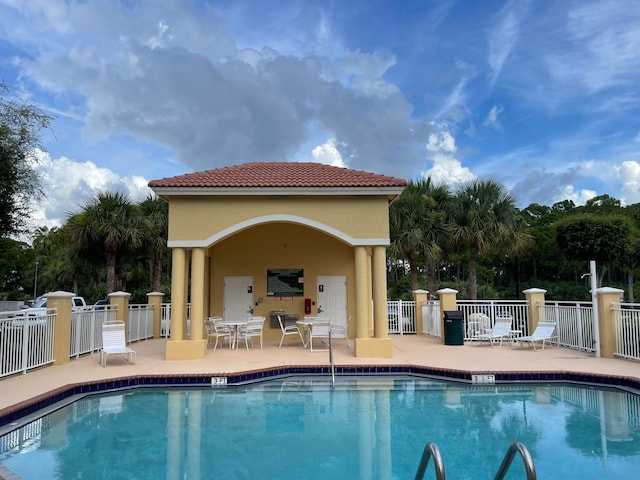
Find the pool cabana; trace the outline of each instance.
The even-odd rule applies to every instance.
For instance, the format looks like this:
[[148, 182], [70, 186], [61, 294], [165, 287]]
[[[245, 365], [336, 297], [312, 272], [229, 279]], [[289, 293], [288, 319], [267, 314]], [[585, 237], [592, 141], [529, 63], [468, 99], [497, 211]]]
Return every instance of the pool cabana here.
[[[389, 205], [404, 189], [407, 180], [367, 172], [313, 163], [276, 162], [255, 162], [151, 181], [149, 185], [156, 194], [168, 201], [169, 213], [168, 245], [172, 250], [171, 302], [172, 306], [171, 336], [166, 345], [166, 360], [205, 358], [207, 345], [203, 324], [204, 318], [211, 316], [230, 318], [252, 315], [266, 316], [265, 339], [280, 340], [280, 328], [270, 322], [271, 312], [284, 311], [289, 318], [322, 312], [334, 322], [345, 325], [349, 317], [349, 337], [354, 339], [355, 357], [392, 357], [392, 344], [388, 334], [386, 264], [386, 248], [389, 244]], [[190, 332], [187, 336], [187, 320], [190, 316]]]

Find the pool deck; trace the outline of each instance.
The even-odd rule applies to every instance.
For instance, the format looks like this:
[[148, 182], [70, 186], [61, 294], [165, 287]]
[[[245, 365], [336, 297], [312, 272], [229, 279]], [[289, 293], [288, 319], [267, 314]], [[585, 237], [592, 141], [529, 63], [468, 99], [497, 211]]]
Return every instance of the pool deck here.
[[[255, 348], [231, 350], [227, 347], [209, 348], [205, 359], [167, 362], [164, 357], [166, 339], [155, 339], [131, 344], [137, 355], [136, 363], [132, 364], [119, 357], [109, 358], [106, 368], [100, 365], [97, 353], [82, 356], [64, 365], [45, 367], [22, 374], [0, 379], [0, 416], [22, 403], [69, 385], [127, 377], [200, 374], [211, 375], [229, 374], [289, 366], [329, 366], [329, 352], [311, 352], [288, 338], [282, 348], [278, 349], [279, 340], [265, 340], [264, 349]], [[416, 366], [485, 374], [509, 372], [568, 372], [640, 379], [640, 362], [619, 359], [595, 358], [593, 354], [547, 345], [543, 351], [526, 347], [514, 346], [507, 342], [502, 346], [491, 346], [487, 343], [466, 342], [463, 346], [441, 344], [439, 340], [427, 336], [407, 335], [393, 335], [393, 358], [356, 358], [353, 353], [353, 340], [348, 348], [344, 339], [334, 339], [334, 365], [338, 366]]]

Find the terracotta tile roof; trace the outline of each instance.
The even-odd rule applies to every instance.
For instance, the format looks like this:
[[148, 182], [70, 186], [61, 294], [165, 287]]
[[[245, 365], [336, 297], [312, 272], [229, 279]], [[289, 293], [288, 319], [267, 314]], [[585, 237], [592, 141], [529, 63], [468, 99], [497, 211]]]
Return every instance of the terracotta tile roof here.
[[388, 176], [311, 162], [253, 162], [155, 180], [149, 182], [149, 187], [172, 188], [276, 188], [315, 188], [319, 187], [338, 188], [358, 188], [403, 187], [407, 184], [406, 180]]

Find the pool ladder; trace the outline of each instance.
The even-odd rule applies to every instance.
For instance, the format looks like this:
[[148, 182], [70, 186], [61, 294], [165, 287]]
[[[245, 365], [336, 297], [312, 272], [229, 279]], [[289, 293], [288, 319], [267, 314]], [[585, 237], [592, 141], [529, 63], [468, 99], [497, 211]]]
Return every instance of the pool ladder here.
[[[513, 442], [509, 447], [493, 480], [503, 480], [516, 454], [519, 453], [523, 460], [527, 480], [536, 480], [537, 478], [533, 461], [525, 445], [519, 442]], [[444, 464], [439, 449], [436, 444], [432, 442], [428, 442], [425, 446], [414, 480], [423, 480], [426, 469], [431, 458], [433, 458], [435, 470], [436, 480], [445, 480], [445, 475]]]

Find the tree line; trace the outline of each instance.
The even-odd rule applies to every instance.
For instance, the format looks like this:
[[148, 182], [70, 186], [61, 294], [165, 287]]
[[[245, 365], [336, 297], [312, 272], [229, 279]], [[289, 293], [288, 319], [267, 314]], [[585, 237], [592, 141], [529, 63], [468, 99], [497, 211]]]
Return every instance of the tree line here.
[[515, 198], [495, 180], [473, 180], [454, 190], [445, 185], [435, 185], [430, 178], [409, 181], [405, 191], [390, 205], [389, 291], [391, 297], [409, 299], [413, 290], [423, 288], [434, 294], [439, 288], [450, 287], [457, 289], [461, 298], [508, 299], [523, 299], [523, 289], [534, 287], [547, 289], [547, 298], [565, 300], [586, 300], [590, 298], [589, 283], [584, 274], [588, 269], [589, 261], [596, 260], [598, 268], [598, 285], [614, 286], [625, 290], [628, 302], [638, 295], [639, 286], [634, 276], [640, 265], [640, 203], [623, 207], [620, 201], [606, 195], [594, 197], [579, 207], [568, 199], [549, 206], [532, 204], [521, 210], [517, 209]]

